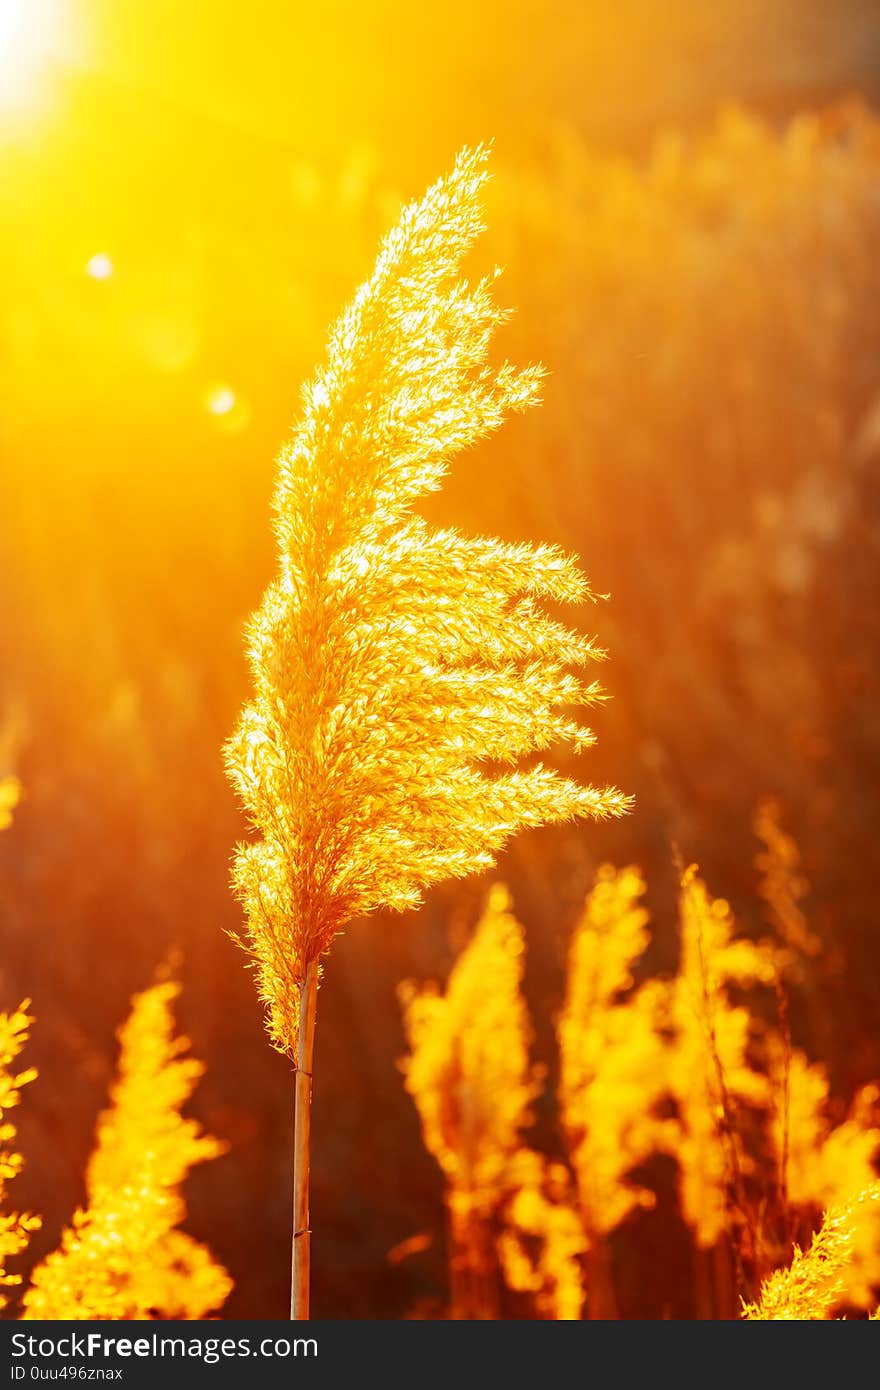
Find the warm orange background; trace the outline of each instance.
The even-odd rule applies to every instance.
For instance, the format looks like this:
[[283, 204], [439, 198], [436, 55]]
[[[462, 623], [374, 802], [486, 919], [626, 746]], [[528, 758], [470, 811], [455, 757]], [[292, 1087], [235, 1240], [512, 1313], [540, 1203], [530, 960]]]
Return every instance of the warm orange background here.
[[[637, 794], [637, 813], [614, 828], [549, 831], [520, 839], [503, 864], [530, 939], [529, 996], [548, 1061], [566, 932], [592, 868], [605, 858], [644, 864], [658, 917], [656, 961], [671, 959], [672, 842], [756, 924], [750, 815], [760, 795], [777, 792], [805, 853], [814, 917], [828, 944], [821, 1007], [805, 1007], [795, 1024], [845, 1093], [880, 1073], [875, 874], [880, 760], [877, 477], [880, 397], [880, 134], [867, 117], [830, 116], [793, 134], [788, 163], [775, 156], [786, 120], [853, 94], [880, 100], [880, 20], [868, 0], [682, 3], [356, 3], [39, 0], [0, 46], [0, 767], [20, 774], [26, 798], [0, 845], [0, 1003], [31, 995], [38, 1020], [30, 1053], [42, 1071], [19, 1115], [27, 1168], [16, 1193], [47, 1216], [31, 1253], [49, 1248], [77, 1200], [93, 1123], [112, 1067], [114, 1029], [169, 947], [182, 949], [183, 1021], [209, 1068], [195, 1107], [233, 1152], [193, 1177], [190, 1230], [209, 1241], [237, 1279], [229, 1314], [283, 1317], [287, 1295], [290, 1067], [267, 1048], [244, 960], [222, 934], [239, 921], [226, 884], [231, 846], [243, 828], [218, 753], [246, 690], [240, 629], [272, 572], [268, 508], [273, 461], [329, 322], [364, 274], [398, 205], [449, 166], [458, 144], [495, 135], [497, 170], [482, 261], [506, 264], [505, 297], [521, 308], [505, 344], [520, 360], [541, 356], [552, 372], [542, 413], [510, 425], [491, 450], [460, 462], [435, 514], [466, 528], [568, 545], [612, 603], [588, 618], [613, 653], [604, 677], [615, 702], [596, 717], [600, 743], [583, 772]], [[323, 1316], [400, 1316], [443, 1291], [441, 1184], [394, 1066], [403, 1049], [394, 985], [404, 976], [442, 976], [484, 884], [438, 891], [422, 915], [358, 924], [334, 949], [321, 999], [314, 1188], [314, 1305]], [[686, 1243], [660, 1216], [645, 1218], [665, 1272], [653, 1285], [620, 1254], [622, 1309], [631, 1316], [684, 1315], [690, 1308]], [[770, 122], [762, 137], [732, 118], [682, 187], [649, 153], [665, 130], [696, 136], [734, 99]], [[418, 1230], [439, 1232], [432, 1251], [390, 1266], [386, 1250]], [[859, 147], [839, 179], [816, 151], [839, 139]]]

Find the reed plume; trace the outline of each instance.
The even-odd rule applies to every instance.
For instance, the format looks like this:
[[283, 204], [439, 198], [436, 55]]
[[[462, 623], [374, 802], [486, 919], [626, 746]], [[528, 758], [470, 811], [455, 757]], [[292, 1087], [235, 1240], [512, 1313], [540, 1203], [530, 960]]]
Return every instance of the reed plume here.
[[201, 1319], [219, 1307], [231, 1290], [231, 1279], [207, 1248], [178, 1228], [186, 1215], [180, 1188], [191, 1166], [220, 1156], [225, 1146], [202, 1130], [198, 1122], [179, 1114], [205, 1068], [188, 1054], [189, 1039], [174, 1034], [173, 1003], [179, 992], [178, 984], [165, 980], [133, 998], [131, 1014], [119, 1033], [121, 1049], [117, 1079], [111, 1091], [111, 1105], [99, 1119], [94, 1150], [87, 1169], [87, 1208], [76, 1213], [58, 1248], [36, 1268], [23, 1302], [25, 1319]]
[[497, 1296], [492, 1284], [495, 1249], [490, 1226], [510, 1184], [510, 1162], [520, 1149], [522, 1132], [530, 1120], [530, 1105], [541, 1086], [529, 1058], [530, 1024], [521, 991], [525, 932], [512, 913], [508, 891], [500, 883], [492, 888], [474, 934], [452, 969], [444, 995], [431, 984], [420, 988], [408, 981], [399, 988], [410, 1054], [403, 1064], [407, 1087], [419, 1111], [425, 1143], [444, 1173], [451, 1250], [453, 1318], [492, 1317]]
[[[788, 1229], [795, 1235], [801, 1229], [811, 1230], [821, 1212], [846, 1205], [875, 1182], [880, 1143], [877, 1085], [865, 1086], [857, 1093], [846, 1117], [834, 1127], [830, 1119], [830, 1087], [825, 1067], [810, 1062], [798, 1048], [789, 1053], [784, 1107], [777, 1099], [782, 1090], [780, 1041], [772, 1038], [770, 1077], [775, 1099], [769, 1126], [770, 1145], [779, 1165], [785, 1162], [784, 1188]], [[846, 1301], [865, 1309], [873, 1306], [875, 1286], [880, 1285], [880, 1203], [863, 1203], [854, 1209], [851, 1250], [847, 1268]]]
[[788, 1154], [787, 1192], [793, 1206], [823, 1210], [868, 1187], [874, 1174], [874, 1160], [880, 1149], [880, 1128], [874, 1115], [878, 1087], [866, 1086], [857, 1094], [848, 1116], [834, 1128], [829, 1121], [829, 1084], [826, 1069], [820, 1064], [811, 1063], [798, 1048], [791, 1054], [789, 1081], [789, 1125], [787, 1139], [782, 1132], [781, 1116], [776, 1108], [770, 1128], [774, 1149], [780, 1154], [785, 1147]]
[[472, 285], [461, 277], [462, 261], [483, 228], [479, 197], [487, 177], [487, 149], [462, 151], [451, 173], [405, 210], [383, 244], [374, 270], [330, 333], [326, 359], [304, 391], [299, 422], [280, 458], [274, 504], [280, 568], [250, 626], [249, 649], [255, 691], [226, 750], [227, 767], [258, 837], [235, 854], [234, 885], [247, 913], [245, 944], [254, 956], [272, 1042], [296, 1060], [292, 1316], [308, 1317], [308, 1145], [318, 959], [347, 920], [380, 907], [411, 908], [434, 881], [486, 868], [517, 829], [576, 816], [616, 816], [628, 805], [620, 792], [583, 787], [540, 763], [520, 768], [518, 760], [560, 741], [581, 750], [593, 740], [571, 711], [599, 700], [600, 690], [571, 673], [601, 652], [541, 609], [542, 600], [580, 602], [592, 596], [574, 561], [553, 547], [507, 544], [432, 528], [410, 512], [415, 500], [439, 486], [453, 455], [495, 432], [508, 414], [536, 404], [543, 373], [538, 366], [488, 365], [489, 341], [506, 316], [493, 297], [494, 275]]
[[[766, 1016], [757, 991], [778, 985], [779, 966], [794, 961], [795, 944], [741, 938], [728, 903], [713, 897], [693, 866], [680, 876], [681, 951], [677, 974], [635, 985], [636, 970], [650, 939], [640, 870], [601, 868], [571, 937], [564, 1004], [559, 1017], [559, 1114], [571, 1166], [537, 1152], [523, 1141], [540, 1078], [529, 1062], [530, 1023], [522, 994], [523, 930], [512, 915], [506, 889], [492, 889], [480, 924], [453, 968], [445, 993], [408, 984], [400, 988], [411, 1052], [404, 1069], [422, 1120], [424, 1140], [445, 1173], [453, 1239], [453, 1315], [495, 1317], [493, 1253], [509, 1291], [530, 1297], [536, 1316], [558, 1320], [617, 1316], [607, 1237], [631, 1214], [656, 1200], [641, 1178], [648, 1160], [663, 1152], [677, 1160], [681, 1213], [694, 1234], [697, 1302], [702, 1317], [735, 1315], [742, 1305], [747, 1317], [825, 1317], [834, 1306], [871, 1310], [880, 1286], [880, 1200], [875, 1167], [880, 1153], [880, 1084], [863, 1085], [840, 1122], [826, 1073]], [[806, 1248], [824, 1213], [829, 1213], [822, 1235]]]
[[779, 804], [772, 798], [764, 798], [756, 809], [753, 826], [755, 834], [763, 844], [754, 861], [759, 874], [759, 892], [765, 904], [769, 920], [783, 942], [793, 950], [807, 957], [815, 957], [821, 950], [821, 942], [809, 925], [801, 904], [810, 887], [802, 871], [800, 853], [796, 840], [783, 829]]
[[609, 1234], [636, 1208], [654, 1206], [654, 1195], [630, 1175], [663, 1145], [670, 1122], [660, 1118], [660, 1106], [668, 1091], [667, 1048], [662, 1032], [666, 992], [661, 982], [651, 981], [633, 991], [633, 965], [649, 943], [648, 914], [640, 903], [646, 887], [638, 869], [602, 867], [574, 931], [569, 950], [566, 995], [557, 1030], [560, 1056], [559, 1100], [561, 1120], [577, 1182], [580, 1210], [587, 1235], [590, 1317], [603, 1318], [615, 1315], [615, 1301], [606, 1243]]
[[[0, 1288], [21, 1285], [21, 1276], [7, 1270], [7, 1261], [21, 1254], [28, 1244], [32, 1233], [41, 1226], [39, 1216], [6, 1211], [6, 1185], [22, 1170], [23, 1158], [12, 1146], [16, 1136], [16, 1128], [7, 1118], [7, 1113], [19, 1104], [22, 1087], [34, 1080], [37, 1074], [33, 1067], [17, 1072], [11, 1069], [27, 1041], [33, 1020], [27, 1012], [30, 1003], [26, 1000], [12, 1013], [0, 1013], [0, 1146], [0, 1282]], [[0, 1292], [0, 1309], [7, 1305], [8, 1299]]]
[[516, 1190], [504, 1209], [504, 1225], [498, 1239], [498, 1252], [506, 1284], [513, 1291], [532, 1294], [538, 1316], [549, 1320], [581, 1320], [586, 1297], [583, 1263], [589, 1247], [583, 1221], [578, 1209], [570, 1172], [565, 1164], [550, 1161], [533, 1150], [523, 1149], [515, 1157], [511, 1166], [511, 1178]]
[[680, 967], [670, 989], [670, 1019], [674, 1041], [669, 1054], [669, 1086], [677, 1111], [677, 1122], [669, 1126], [670, 1154], [677, 1160], [681, 1211], [694, 1236], [700, 1296], [705, 1299], [710, 1283], [708, 1253], [715, 1264], [716, 1301], [725, 1309], [730, 1303], [730, 1272], [724, 1238], [728, 1237], [738, 1286], [745, 1288], [745, 1263], [754, 1268], [757, 1256], [757, 1231], [746, 1185], [754, 1160], [743, 1138], [742, 1115], [749, 1108], [764, 1110], [771, 1100], [768, 1078], [753, 1065], [749, 1050], [752, 1015], [746, 1005], [732, 1002], [729, 990], [773, 981], [776, 961], [771, 948], [736, 935], [730, 904], [712, 896], [692, 865], [681, 876], [679, 897]]
[[19, 779], [14, 775], [10, 774], [0, 777], [0, 831], [8, 828], [12, 823], [13, 813], [21, 798], [21, 785]]

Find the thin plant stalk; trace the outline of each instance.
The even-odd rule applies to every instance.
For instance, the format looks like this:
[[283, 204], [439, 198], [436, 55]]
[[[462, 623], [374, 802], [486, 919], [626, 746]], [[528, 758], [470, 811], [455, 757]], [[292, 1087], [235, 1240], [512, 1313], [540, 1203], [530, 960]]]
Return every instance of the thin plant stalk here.
[[293, 1205], [293, 1226], [291, 1260], [291, 1320], [308, 1320], [309, 1313], [311, 1233], [309, 1223], [309, 1189], [312, 1080], [318, 977], [318, 962], [313, 960], [308, 963], [302, 990], [301, 1014], [297, 1048], [295, 1080]]

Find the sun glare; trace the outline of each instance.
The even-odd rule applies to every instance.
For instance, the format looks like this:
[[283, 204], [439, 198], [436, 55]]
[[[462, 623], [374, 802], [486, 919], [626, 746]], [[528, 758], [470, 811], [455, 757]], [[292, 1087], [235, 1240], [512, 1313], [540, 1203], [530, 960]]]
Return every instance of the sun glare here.
[[13, 46], [17, 31], [20, 29], [24, 10], [23, 0], [5, 0], [0, 7], [0, 60], [4, 60]]
[[34, 96], [38, 77], [51, 58], [59, 35], [60, 22], [56, 0], [0, 0], [0, 109], [20, 106], [30, 101]]

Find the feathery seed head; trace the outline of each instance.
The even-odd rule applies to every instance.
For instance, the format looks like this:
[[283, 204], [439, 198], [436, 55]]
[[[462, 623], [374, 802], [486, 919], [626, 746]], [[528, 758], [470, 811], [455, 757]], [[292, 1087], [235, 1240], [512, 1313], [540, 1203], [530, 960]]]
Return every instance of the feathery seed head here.
[[608, 865], [601, 867], [574, 932], [569, 951], [565, 1002], [557, 1027], [560, 1055], [559, 1105], [587, 1233], [606, 1236], [636, 1208], [653, 1206], [654, 1195], [630, 1176], [659, 1146], [669, 1124], [659, 1114], [667, 1088], [666, 1049], [662, 1035], [663, 989], [654, 981], [633, 990], [633, 966], [649, 943], [648, 914], [641, 904], [646, 885], [636, 867], [618, 870]]
[[227, 766], [259, 839], [238, 850], [233, 878], [247, 915], [247, 946], [255, 956], [272, 1039], [285, 1052], [296, 1046], [299, 991], [308, 962], [318, 957], [349, 918], [381, 907], [409, 909], [434, 881], [483, 869], [518, 828], [574, 817], [620, 815], [629, 803], [619, 792], [584, 787], [540, 765], [519, 769], [519, 759], [563, 741], [578, 751], [593, 741], [571, 712], [600, 699], [598, 687], [570, 673], [602, 652], [541, 610], [542, 600], [578, 602], [592, 596], [574, 561], [551, 546], [513, 545], [432, 528], [410, 511], [416, 499], [439, 486], [452, 456], [498, 430], [507, 414], [536, 404], [544, 370], [486, 361], [492, 334], [506, 316], [493, 297], [494, 277], [471, 284], [461, 277], [461, 262], [483, 228], [479, 196], [487, 177], [487, 149], [462, 151], [451, 173], [405, 210], [383, 244], [374, 270], [332, 329], [324, 364], [304, 391], [299, 422], [280, 459], [274, 502], [281, 570], [249, 627], [254, 693], [226, 750]]
[[408, 981], [399, 988], [410, 1054], [404, 1065], [406, 1084], [419, 1109], [426, 1146], [438, 1161], [456, 1198], [475, 1206], [490, 1206], [498, 1198], [500, 1182], [530, 1118], [530, 1104], [539, 1089], [538, 1075], [529, 1060], [530, 1024], [521, 991], [525, 943], [523, 928], [513, 914], [509, 893], [503, 884], [493, 885], [474, 934], [451, 971], [445, 995], [431, 985], [421, 988]]
[[[16, 1136], [16, 1128], [5, 1116], [19, 1103], [21, 1088], [35, 1079], [37, 1072], [31, 1067], [17, 1073], [10, 1068], [27, 1042], [32, 1019], [27, 1012], [30, 1002], [26, 1000], [12, 1013], [0, 1013], [0, 1145], [0, 1208], [5, 1207], [6, 1184], [22, 1170], [23, 1158], [11, 1146]], [[32, 1233], [40, 1227], [42, 1221], [37, 1216], [0, 1210], [0, 1288], [20, 1285], [22, 1276], [7, 1272], [7, 1260], [21, 1254], [28, 1244]], [[0, 1309], [9, 1301], [0, 1293]], [[0, 814], [2, 814], [2, 783], [0, 783]]]
[[744, 1306], [743, 1317], [752, 1320], [818, 1320], [830, 1318], [848, 1293], [849, 1272], [858, 1229], [866, 1214], [875, 1214], [880, 1204], [880, 1183], [874, 1182], [869, 1187], [842, 1204], [829, 1209], [819, 1230], [806, 1252], [796, 1246], [790, 1266], [773, 1274], [763, 1285], [759, 1303]]
[[678, 1124], [670, 1128], [672, 1153], [678, 1162], [680, 1198], [684, 1216], [700, 1249], [709, 1249], [721, 1238], [731, 1221], [730, 1196], [736, 1172], [748, 1171], [749, 1158], [732, 1123], [731, 1108], [742, 1104], [765, 1108], [770, 1099], [767, 1078], [752, 1067], [749, 1057], [750, 1012], [746, 1007], [730, 1002], [730, 986], [747, 987], [773, 979], [773, 952], [750, 940], [736, 936], [736, 925], [728, 902], [712, 897], [693, 864], [683, 873], [680, 890], [681, 956], [678, 974], [671, 987], [671, 1017], [676, 1041], [670, 1053], [670, 1086], [678, 1112]]
[[95, 1146], [87, 1170], [88, 1207], [76, 1213], [58, 1248], [36, 1268], [24, 1300], [24, 1319], [201, 1319], [220, 1306], [232, 1287], [229, 1276], [207, 1248], [178, 1228], [186, 1213], [180, 1188], [191, 1167], [223, 1154], [225, 1146], [180, 1112], [204, 1071], [202, 1063], [188, 1055], [189, 1039], [175, 1035], [172, 1007], [180, 986], [167, 980], [134, 997], [131, 1014], [119, 1033], [121, 1049], [118, 1075], [111, 1092], [111, 1106], [99, 1119]]

